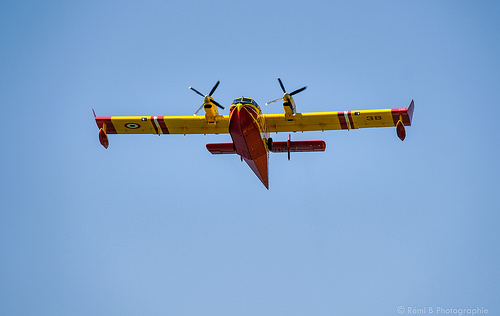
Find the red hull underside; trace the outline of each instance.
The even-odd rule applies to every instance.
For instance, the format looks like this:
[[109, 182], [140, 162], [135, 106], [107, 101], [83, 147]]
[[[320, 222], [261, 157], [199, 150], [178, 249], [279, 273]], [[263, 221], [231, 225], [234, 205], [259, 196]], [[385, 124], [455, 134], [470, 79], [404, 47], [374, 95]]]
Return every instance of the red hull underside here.
[[267, 189], [269, 188], [268, 177], [268, 158], [266, 149], [263, 142], [258, 124], [256, 121], [257, 114], [250, 106], [243, 106], [238, 109], [238, 107], [234, 107], [230, 114], [229, 131], [237, 154], [239, 154], [251, 168]]

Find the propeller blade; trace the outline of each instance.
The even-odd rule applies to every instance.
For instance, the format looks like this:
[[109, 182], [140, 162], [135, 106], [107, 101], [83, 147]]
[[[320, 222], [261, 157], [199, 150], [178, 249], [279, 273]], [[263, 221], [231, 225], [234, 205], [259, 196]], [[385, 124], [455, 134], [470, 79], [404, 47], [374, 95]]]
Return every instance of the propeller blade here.
[[290, 96], [292, 96], [299, 93], [303, 91], [308, 87], [306, 86], [304, 87], [303, 87], [294, 91], [290, 93]]
[[204, 104], [202, 104], [194, 114], [196, 116], [200, 110], [204, 107]]
[[208, 95], [204, 95], [200, 92], [194, 88], [190, 86], [189, 89], [190, 89], [196, 93], [201, 96], [205, 98], [204, 104], [201, 105], [195, 113], [194, 115], [196, 116], [200, 110], [204, 107], [206, 101], [207, 102], [212, 102], [218, 107], [222, 109], [226, 109], [224, 107], [214, 100], [213, 99], [211, 96], [216, 90], [218, 86], [221, 83], [218, 80]]
[[222, 109], [224, 109], [224, 107], [220, 105], [217, 101], [213, 100], [212, 102], [218, 107]]
[[208, 95], [211, 96], [212, 96], [213, 92], [214, 93], [218, 86], [220, 82], [221, 81], [217, 81], [217, 82], [212, 89]]
[[278, 80], [280, 85], [283, 92], [283, 93], [287, 93], [286, 92], [285, 88], [280, 78], [278, 76]]
[[199, 95], [203, 97], [205, 97], [205, 95], [204, 95], [200, 92], [194, 88], [190, 86], [189, 89], [190, 89]]
[[280, 98], [269, 102], [265, 104], [266, 106], [275, 102], [282, 100], [284, 98]]

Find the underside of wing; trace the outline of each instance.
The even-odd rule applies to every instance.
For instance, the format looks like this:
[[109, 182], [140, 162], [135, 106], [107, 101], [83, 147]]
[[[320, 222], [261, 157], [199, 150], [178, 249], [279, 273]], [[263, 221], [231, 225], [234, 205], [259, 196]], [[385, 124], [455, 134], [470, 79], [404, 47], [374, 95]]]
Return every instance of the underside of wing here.
[[399, 121], [405, 126], [410, 126], [412, 118], [414, 105], [413, 100], [408, 108], [371, 110], [349, 111], [328, 112], [306, 113], [298, 113], [294, 115], [292, 119], [287, 119], [284, 114], [276, 114], [264, 115], [266, 132], [287, 132], [310, 131], [317, 131], [367, 128], [382, 127], [397, 126]]
[[229, 132], [229, 116], [217, 116], [214, 122], [208, 122], [204, 116], [112, 116], [110, 117], [96, 117], [95, 119], [97, 124], [100, 129], [104, 127], [106, 134], [155, 134], [159, 135], [164, 134], [221, 134]]

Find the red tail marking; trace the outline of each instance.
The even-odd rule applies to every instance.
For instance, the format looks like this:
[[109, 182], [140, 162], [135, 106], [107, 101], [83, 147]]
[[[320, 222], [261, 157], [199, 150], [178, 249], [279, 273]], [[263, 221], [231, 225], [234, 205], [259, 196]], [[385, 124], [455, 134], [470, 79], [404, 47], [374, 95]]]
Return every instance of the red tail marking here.
[[206, 146], [207, 150], [213, 154], [236, 154], [236, 151], [233, 143], [207, 143]]

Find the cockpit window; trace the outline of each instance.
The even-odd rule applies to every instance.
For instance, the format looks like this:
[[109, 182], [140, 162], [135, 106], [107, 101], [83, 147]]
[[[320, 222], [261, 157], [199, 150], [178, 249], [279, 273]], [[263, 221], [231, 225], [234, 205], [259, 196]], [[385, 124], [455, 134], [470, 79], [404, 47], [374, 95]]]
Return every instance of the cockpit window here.
[[233, 104], [239, 104], [237, 103], [247, 104], [251, 104], [259, 108], [258, 104], [252, 99], [243, 97], [242, 98], [238, 98], [233, 100]]

